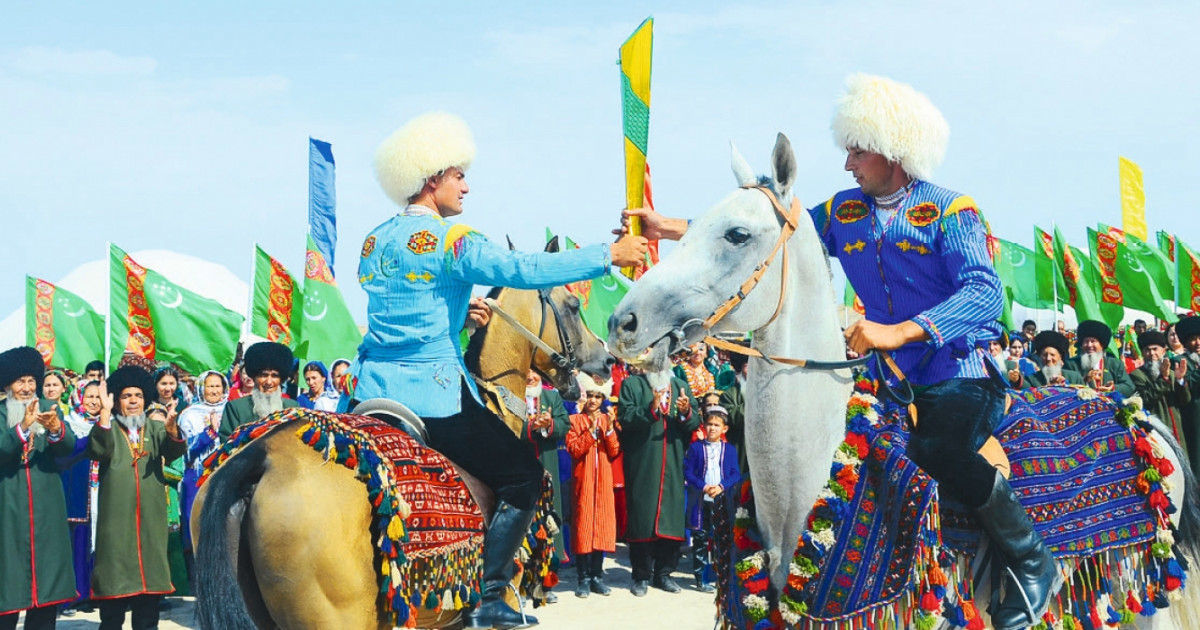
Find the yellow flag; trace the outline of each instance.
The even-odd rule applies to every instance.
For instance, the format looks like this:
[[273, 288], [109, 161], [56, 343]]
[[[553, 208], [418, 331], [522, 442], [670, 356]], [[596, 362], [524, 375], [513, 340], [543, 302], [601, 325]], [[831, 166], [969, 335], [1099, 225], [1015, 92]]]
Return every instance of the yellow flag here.
[[1136, 163], [1123, 157], [1119, 157], [1119, 166], [1123, 227], [1124, 231], [1135, 236], [1143, 241], [1147, 240], [1147, 228], [1145, 218], [1145, 199], [1142, 170]]

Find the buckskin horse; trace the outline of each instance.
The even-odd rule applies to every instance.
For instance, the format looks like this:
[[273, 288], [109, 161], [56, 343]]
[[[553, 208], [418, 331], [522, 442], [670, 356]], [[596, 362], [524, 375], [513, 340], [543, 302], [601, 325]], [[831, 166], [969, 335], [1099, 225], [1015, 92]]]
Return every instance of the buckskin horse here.
[[[377, 608], [378, 593], [377, 554], [370, 532], [372, 513], [366, 488], [347, 467], [332, 464], [290, 430], [282, 429], [264, 434], [224, 462], [198, 492], [192, 520], [196, 554], [197, 619], [205, 630], [241, 628], [389, 628]], [[467, 352], [468, 361], [479, 369], [489, 391], [501, 384], [520, 397], [527, 371], [533, 367], [564, 393], [576, 390], [572, 368], [607, 378], [614, 361], [602, 344], [581, 322], [578, 299], [562, 287], [542, 291], [495, 289], [489, 297], [503, 307], [503, 317], [494, 313], [486, 331], [474, 334]], [[438, 628], [457, 623], [459, 611], [419, 609], [415, 618], [417, 627]], [[487, 520], [494, 503], [487, 488], [460, 471]]]
[[[811, 571], [789, 563], [821, 493], [829, 491], [831, 463], [846, 433], [848, 405], [856, 385], [849, 369], [816, 369], [819, 362], [838, 364], [846, 359], [828, 259], [813, 223], [791, 193], [798, 172], [789, 140], [780, 133], [772, 156], [773, 176], [759, 178], [734, 148], [732, 163], [739, 188], [692, 223], [676, 249], [635, 283], [610, 319], [609, 347], [617, 356], [652, 371], [665, 368], [670, 355], [711, 335], [753, 333], [753, 348], [769, 359], [751, 357], [743, 391], [745, 402], [745, 441], [753, 486], [753, 503], [771, 586], [749, 601], [769, 609], [757, 618], [775, 628], [780, 617], [779, 595], [794, 577], [808, 578]], [[1193, 562], [1200, 558], [1200, 521], [1194, 480], [1177, 445], [1160, 423], [1152, 422], [1156, 429], [1148, 438], [1175, 468], [1163, 485], [1178, 510], [1170, 518], [1176, 530], [1175, 551]], [[1195, 628], [1198, 590], [1194, 577], [1170, 608], [1153, 616], [1135, 616], [1139, 626]], [[1106, 575], [1119, 573], [1102, 555], [1078, 560]], [[975, 592], [980, 614], [985, 610], [991, 593], [981, 587]], [[908, 626], [913, 616], [888, 617], [883, 627]], [[804, 628], [849, 627], [804, 621], [787, 622]], [[1079, 591], [1082, 580], [1076, 573], [1069, 582]], [[1127, 607], [1109, 598], [1116, 612]], [[805, 367], [787, 358], [808, 361]], [[860, 619], [871, 619], [869, 610]]]

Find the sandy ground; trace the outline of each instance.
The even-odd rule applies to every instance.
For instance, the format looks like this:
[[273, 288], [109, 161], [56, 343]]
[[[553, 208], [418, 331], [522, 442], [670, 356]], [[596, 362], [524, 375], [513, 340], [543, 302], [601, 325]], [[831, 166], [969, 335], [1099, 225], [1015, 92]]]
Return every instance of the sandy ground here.
[[[540, 619], [539, 628], [573, 630], [611, 630], [615, 628], [661, 628], [665, 630], [708, 630], [713, 628], [715, 608], [712, 595], [695, 590], [691, 574], [683, 572], [690, 570], [690, 563], [687, 557], [680, 561], [680, 569], [673, 576], [684, 589], [682, 593], [672, 594], [652, 588], [645, 597], [638, 598], [630, 595], [631, 578], [627, 547], [619, 544], [616, 556], [605, 559], [606, 583], [614, 589], [609, 597], [592, 595], [587, 598], [576, 598], [573, 594], [576, 578], [574, 568], [567, 568], [560, 575], [561, 582], [555, 590], [559, 602], [530, 611]], [[194, 598], [168, 597], [170, 609], [163, 612], [159, 626], [161, 630], [191, 629], [197, 627], [194, 623]], [[92, 630], [99, 626], [99, 612], [79, 613], [72, 617], [59, 617], [57, 627], [61, 630]], [[126, 628], [131, 627], [127, 616]]]

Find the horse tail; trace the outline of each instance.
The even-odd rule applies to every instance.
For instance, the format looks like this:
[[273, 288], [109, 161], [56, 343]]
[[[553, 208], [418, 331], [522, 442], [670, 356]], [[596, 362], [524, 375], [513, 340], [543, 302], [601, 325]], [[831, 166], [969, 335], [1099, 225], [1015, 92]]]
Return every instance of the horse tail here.
[[1182, 499], [1177, 507], [1180, 511], [1179, 523], [1176, 534], [1177, 549], [1191, 562], [1200, 562], [1200, 490], [1197, 486], [1197, 479], [1189, 464], [1189, 459], [1185, 450], [1175, 438], [1171, 430], [1157, 418], [1150, 417], [1150, 423], [1155, 433], [1167, 443], [1174, 453], [1184, 478]]
[[227, 520], [236, 504], [248, 498], [254, 486], [262, 478], [267, 451], [261, 444], [256, 442], [229, 459], [211, 475], [207, 482], [208, 494], [202, 507], [195, 561], [195, 580], [197, 593], [196, 610], [197, 621], [202, 630], [241, 630], [257, 627], [247, 607], [238, 579], [235, 560], [236, 550], [230, 550], [231, 539]]

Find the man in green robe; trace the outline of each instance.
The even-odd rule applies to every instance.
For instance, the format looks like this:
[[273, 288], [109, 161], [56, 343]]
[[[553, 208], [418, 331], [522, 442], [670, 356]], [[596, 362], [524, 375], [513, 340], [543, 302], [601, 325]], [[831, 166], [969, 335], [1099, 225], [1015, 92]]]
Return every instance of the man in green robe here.
[[[544, 388], [540, 375], [530, 369], [527, 376], [527, 385], [525, 395], [527, 411], [526, 421], [522, 430], [521, 439], [532, 444], [535, 454], [542, 465], [551, 474], [554, 496], [554, 509], [559, 521], [559, 530], [554, 533], [555, 556], [561, 564], [567, 560], [563, 529], [569, 521], [564, 513], [558, 445], [570, 427], [570, 421], [561, 396], [557, 390]], [[547, 603], [553, 603], [558, 600], [551, 591]]]
[[169, 568], [166, 488], [168, 483], [163, 474], [162, 463], [180, 457], [186, 449], [174, 413], [169, 414], [165, 422], [146, 419], [146, 403], [155, 399], [155, 390], [148, 371], [133, 365], [117, 369], [101, 387], [102, 408], [100, 417], [90, 433], [86, 456], [99, 462], [99, 491], [95, 562], [92, 580], [92, 599], [98, 602], [102, 630], [119, 630], [123, 625], [127, 608], [132, 610], [132, 627], [136, 630], [157, 627], [161, 595], [174, 592]]
[[683, 462], [692, 432], [699, 427], [701, 413], [693, 412], [698, 406], [686, 381], [675, 377], [669, 372], [646, 375], [631, 369], [631, 375], [622, 382], [618, 403], [619, 435], [624, 461], [628, 515], [626, 537], [629, 543], [633, 583], [631, 591], [636, 597], [645, 595], [652, 579], [654, 587], [677, 594], [682, 588], [669, 576], [677, 566], [680, 545], [685, 535], [685, 496]]
[[1042, 366], [1034, 373], [1026, 377], [1022, 377], [1022, 383], [1021, 388], [1027, 389], [1036, 387], [1074, 385], [1084, 385], [1083, 376], [1079, 373], [1065, 366], [1065, 361], [1068, 357], [1070, 342], [1066, 336], [1056, 331], [1047, 330], [1037, 334], [1033, 342], [1033, 346]]
[[1181, 319], [1176, 325], [1176, 333], [1184, 348], [1184, 353], [1181, 358], [1186, 364], [1185, 380], [1189, 391], [1190, 401], [1182, 406], [1181, 413], [1187, 449], [1193, 472], [1200, 474], [1200, 317], [1192, 316]]
[[1148, 330], [1138, 335], [1137, 342], [1144, 359], [1143, 364], [1130, 373], [1131, 380], [1142, 399], [1144, 410], [1158, 418], [1163, 424], [1170, 428], [1175, 437], [1186, 450], [1187, 446], [1183, 430], [1181, 408], [1191, 403], [1191, 393], [1186, 380], [1189, 365], [1183, 360], [1173, 361], [1167, 357], [1167, 337], [1157, 330]]
[[1106, 351], [1112, 337], [1111, 329], [1104, 323], [1091, 320], [1086, 320], [1079, 323], [1077, 330], [1077, 339], [1078, 355], [1066, 360], [1066, 367], [1078, 372], [1083, 376], [1085, 384], [1099, 391], [1116, 391], [1127, 398], [1135, 393], [1135, 389], [1122, 360]]
[[282, 384], [291, 375], [293, 368], [293, 354], [286, 345], [272, 342], [259, 342], [246, 349], [244, 360], [244, 370], [254, 380], [255, 386], [250, 394], [229, 402], [224, 409], [218, 433], [223, 442], [240, 426], [257, 421], [274, 412], [299, 406], [296, 401], [282, 396]]
[[55, 403], [38, 397], [44, 370], [42, 355], [35, 348], [19, 347], [0, 354], [0, 384], [6, 395], [0, 410], [0, 531], [0, 630], [16, 629], [20, 611], [25, 611], [24, 629], [33, 630], [54, 629], [58, 604], [73, 600], [76, 596], [71, 544], [68, 528], [65, 497], [55, 458], [69, 456], [75, 445], [74, 433], [66, 430]]

